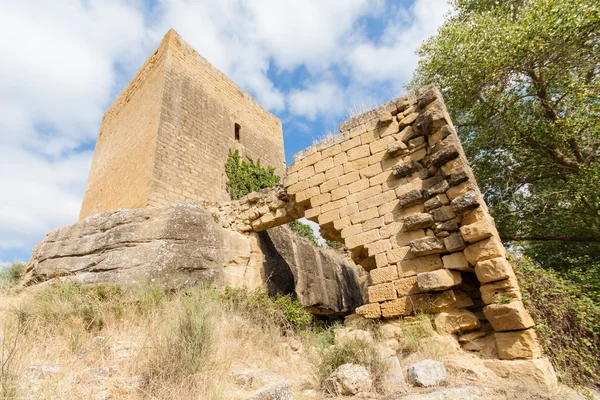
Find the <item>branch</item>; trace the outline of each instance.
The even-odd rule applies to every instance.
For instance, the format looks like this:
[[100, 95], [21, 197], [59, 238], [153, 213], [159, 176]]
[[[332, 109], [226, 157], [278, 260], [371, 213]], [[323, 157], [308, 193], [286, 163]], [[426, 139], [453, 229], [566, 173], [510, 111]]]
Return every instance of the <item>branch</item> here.
[[575, 242], [579, 242], [600, 243], [600, 238], [587, 237], [575, 236], [539, 236], [535, 235], [527, 236], [502, 236], [501, 234], [501, 239], [507, 241], [558, 241]]

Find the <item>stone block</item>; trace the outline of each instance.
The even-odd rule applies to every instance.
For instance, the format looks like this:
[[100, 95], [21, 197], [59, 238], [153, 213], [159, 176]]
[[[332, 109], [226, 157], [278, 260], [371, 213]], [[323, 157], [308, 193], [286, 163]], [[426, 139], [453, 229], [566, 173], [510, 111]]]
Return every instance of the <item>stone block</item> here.
[[331, 201], [331, 194], [329, 193], [325, 193], [323, 194], [315, 195], [310, 198], [310, 206], [312, 207], [316, 207], [322, 205]]
[[[366, 199], [371, 198], [382, 192], [382, 186], [375, 186], [349, 195], [347, 199], [349, 204], [359, 202]], [[366, 180], [366, 181], [368, 185], [368, 180]], [[359, 208], [360, 210], [360, 205]]]
[[446, 141], [441, 141], [436, 147], [437, 151], [432, 154], [430, 158], [431, 164], [437, 168], [439, 168], [443, 165], [459, 156], [459, 150], [457, 145], [453, 143], [443, 143]]
[[395, 157], [405, 153], [408, 151], [407, 145], [403, 142], [399, 140], [398, 141], [394, 141], [387, 146], [386, 152], [392, 156]]
[[384, 283], [368, 287], [368, 297], [370, 303], [386, 301], [387, 300], [392, 300], [397, 298], [396, 292], [393, 283]]
[[446, 194], [451, 201], [458, 197], [463, 195], [471, 191], [475, 190], [475, 185], [470, 182], [469, 180], [458, 185], [451, 187], [446, 193]]
[[296, 172], [289, 174], [286, 176], [284, 186], [287, 187], [288, 187], [298, 182], [298, 173]]
[[350, 149], [347, 153], [348, 157], [348, 161], [352, 161], [360, 159], [365, 158], [371, 155], [369, 145], [363, 145]]
[[338, 200], [332, 201], [326, 203], [321, 206], [321, 212], [324, 213], [335, 209], [339, 209], [347, 205], [345, 200], [347, 199], [343, 198]]
[[305, 213], [304, 217], [309, 220], [314, 221], [312, 222], [317, 222], [317, 218], [320, 213], [320, 207], [315, 207], [317, 208], [311, 208], [306, 210]]
[[506, 304], [492, 304], [484, 307], [483, 311], [486, 317], [496, 332], [519, 330], [530, 328], [534, 326], [534, 322], [521, 301], [516, 300]]
[[412, 151], [412, 152], [408, 154], [408, 159], [410, 160], [417, 161], [421, 160], [427, 156], [427, 149], [423, 148], [421, 149], [416, 149]]
[[436, 330], [439, 334], [446, 335], [472, 330], [480, 327], [480, 323], [476, 315], [467, 310], [456, 310], [454, 311], [444, 312], [434, 315], [434, 322]]
[[462, 250], [466, 248], [466, 244], [463, 239], [461, 235], [457, 232], [453, 233], [452, 233], [447, 237], [443, 239], [444, 245], [447, 251], [452, 252], [454, 252]]
[[[340, 209], [340, 217], [345, 217], [359, 212], [358, 208], [358, 204], [354, 203], [353, 204], [349, 204], [341, 208]], [[332, 193], [332, 197], [333, 199], [333, 195]]]
[[401, 178], [406, 177], [417, 171], [423, 169], [423, 166], [417, 161], [411, 160], [407, 160], [396, 165], [392, 168], [392, 172], [396, 178]]
[[422, 191], [418, 189], [414, 189], [398, 196], [398, 200], [399, 206], [403, 208], [415, 205], [424, 202], [424, 199]]
[[451, 207], [447, 205], [445, 205], [438, 208], [431, 210], [430, 213], [432, 216], [434, 221], [437, 222], [442, 222], [450, 220], [456, 217], [456, 215]]
[[421, 136], [422, 135], [410, 126], [408, 126], [406, 127], [401, 128], [401, 132], [397, 135], [399, 140], [404, 141], [402, 142], [407, 143], [412, 139], [416, 137]]
[[[359, 210], [363, 210], [372, 207], [378, 207], [383, 204], [390, 202], [396, 198], [396, 194], [394, 190], [388, 190], [388, 191], [368, 197], [360, 201], [359, 202]], [[381, 191], [381, 186], [375, 186], [370, 189], [374, 189], [373, 193]]]
[[353, 137], [353, 138], [346, 140], [345, 141], [341, 143], [341, 149], [344, 153], [350, 150], [351, 149], [361, 145], [361, 138], [359, 137]]
[[286, 193], [287, 191], [288, 195], [293, 195], [308, 189], [308, 180], [303, 180], [286, 188]]
[[405, 259], [397, 263], [398, 269], [399, 277], [405, 277], [414, 276], [422, 272], [434, 271], [443, 267], [442, 261], [440, 255], [430, 255], [432, 256], [418, 257], [409, 259]]
[[295, 195], [295, 199], [298, 204], [302, 205], [308, 203], [311, 198], [320, 194], [320, 190], [319, 187], [313, 187], [306, 190], [300, 192]]
[[396, 235], [391, 238], [393, 245], [400, 247], [409, 246], [412, 241], [424, 238], [426, 236], [424, 230], [415, 230], [407, 232], [402, 231], [397, 233]]
[[348, 162], [344, 164], [344, 173], [348, 173], [353, 171], [357, 171], [367, 167], [369, 164], [369, 157], [364, 157], [355, 160], [349, 161]]
[[305, 167], [298, 171], [298, 177], [299, 181], [305, 180], [311, 177], [315, 174], [314, 168], [311, 164], [311, 166]]
[[403, 247], [394, 247], [386, 253], [388, 261], [391, 263], [398, 263], [405, 260], [413, 259], [415, 258], [410, 251], [410, 246], [405, 246]]
[[372, 285], [377, 285], [383, 283], [391, 282], [398, 279], [398, 274], [396, 265], [386, 267], [374, 269], [370, 271], [370, 274]]
[[451, 203], [452, 210], [458, 214], [462, 214], [466, 212], [474, 209], [480, 207], [479, 199], [477, 194], [473, 191], [469, 191], [464, 194], [453, 199]]
[[460, 231], [462, 236], [464, 240], [470, 243], [474, 243], [487, 238], [494, 234], [494, 230], [490, 223], [486, 221], [482, 221], [473, 224], [461, 226]]
[[389, 265], [387, 258], [386, 253], [379, 253], [374, 256], [375, 264], [376, 268], [380, 268], [385, 267]]
[[447, 269], [460, 271], [471, 272], [473, 271], [472, 267], [468, 263], [465, 256], [462, 252], [458, 252], [448, 255], [442, 257], [443, 266]]
[[409, 231], [417, 229], [421, 229], [428, 228], [432, 226], [434, 221], [431, 215], [427, 213], [420, 213], [418, 214], [411, 215], [405, 218], [404, 223], [405, 229]]
[[411, 251], [416, 257], [429, 255], [442, 253], [446, 251], [443, 243], [437, 238], [428, 236], [423, 238], [414, 240], [410, 242]]
[[342, 217], [340, 215], [340, 219], [334, 221], [333, 224], [334, 229], [338, 232], [351, 225], [350, 217], [346, 216]]
[[334, 210], [321, 214], [317, 217], [319, 225], [323, 226], [332, 222], [339, 219], [339, 211], [337, 210]]
[[[332, 200], [336, 200], [345, 198], [349, 195], [348, 186], [344, 186], [340, 187], [337, 187], [331, 191]], [[325, 191], [324, 189], [322, 185], [321, 189], [324, 193]]]
[[336, 164], [334, 167], [329, 169], [325, 171], [325, 176], [326, 180], [331, 180], [342, 175], [343, 175], [344, 171], [343, 164]]
[[381, 314], [383, 318], [390, 318], [404, 316], [411, 314], [413, 310], [412, 305], [408, 297], [402, 297], [391, 301], [387, 301], [381, 304]]
[[334, 167], [333, 157], [328, 157], [314, 164], [315, 174], [317, 174], [328, 170]]
[[425, 210], [428, 211], [441, 207], [441, 206], [448, 205], [450, 202], [448, 198], [445, 194], [439, 194], [431, 198], [424, 203]]
[[535, 330], [533, 329], [526, 329], [528, 330], [523, 330], [507, 332], [497, 332], [495, 335], [497, 350], [500, 358], [504, 360], [525, 359], [536, 359], [542, 356], [542, 352]]
[[395, 142], [396, 142], [396, 140], [393, 136], [389, 135], [387, 136], [381, 138], [381, 139], [374, 141], [369, 145], [371, 154], [375, 154], [380, 152], [383, 151], [387, 151], [389, 145]]
[[356, 235], [346, 238], [345, 241], [346, 246], [351, 250], [361, 246], [364, 246], [370, 243], [377, 241], [379, 238], [379, 233], [377, 229], [369, 231], [360, 233]]
[[362, 179], [352, 183], [347, 186], [350, 194], [359, 192], [369, 188], [369, 180], [367, 179]]
[[338, 182], [340, 186], [348, 185], [355, 182], [360, 180], [360, 176], [358, 172], [359, 171], [353, 171], [339, 177], [338, 178]]
[[[382, 238], [389, 238], [398, 233], [403, 229], [403, 223], [399, 221], [395, 222], [392, 222], [380, 228], [380, 234]], [[385, 220], [384, 218], [384, 222], [385, 224]]]
[[372, 319], [377, 319], [381, 318], [381, 309], [379, 303], [369, 303], [371, 304], [366, 304], [355, 309], [355, 313], [365, 318]]
[[499, 257], [505, 257], [505, 250], [499, 238], [493, 236], [470, 245], [465, 248], [464, 252], [468, 262], [472, 265], [476, 265], [480, 261], [486, 260]]
[[449, 188], [449, 184], [445, 181], [441, 181], [435, 185], [428, 188], [426, 192], [427, 192], [428, 197], [432, 197], [431, 196], [444, 194]]
[[482, 207], [480, 207], [473, 210], [467, 212], [462, 216], [461, 225], [468, 225], [480, 222], [485, 222], [492, 223], [492, 219]]
[[393, 135], [399, 132], [399, 123], [394, 120], [392, 120], [389, 124], [381, 126], [377, 128], [377, 133], [378, 133], [380, 137], [386, 137], [390, 135]]
[[362, 223], [363, 227], [363, 230], [367, 231], [372, 229], [384, 227], [384, 220], [383, 216], [378, 218], [372, 219], [366, 221]]
[[379, 216], [378, 212], [376, 207], [361, 211], [355, 214], [350, 215], [350, 218], [352, 222], [352, 224], [357, 224], [371, 219], [375, 219], [379, 217]]
[[375, 176], [381, 173], [382, 172], [382, 168], [380, 163], [375, 164], [371, 165], [370, 166], [359, 171], [361, 177], [366, 178], [370, 178]]
[[301, 160], [302, 167], [307, 167], [312, 165], [316, 163], [321, 160], [322, 156], [320, 152], [316, 152], [306, 157]]
[[398, 279], [393, 281], [395, 288], [399, 297], [420, 293], [421, 291], [417, 283], [417, 276], [412, 276], [410, 277]]
[[434, 313], [441, 312], [447, 309], [456, 302], [456, 298], [452, 290], [448, 290], [443, 292], [431, 294], [432, 293], [425, 293], [408, 296], [413, 306], [414, 311], [421, 312]]
[[445, 290], [460, 284], [462, 281], [460, 272], [446, 269], [439, 269], [439, 270], [428, 272], [424, 272], [417, 274], [417, 283], [419, 288], [423, 291], [432, 291]]
[[351, 138], [353, 138], [362, 134], [366, 132], [366, 126], [363, 122], [362, 124], [356, 126], [350, 129], [350, 130], [349, 134]]
[[528, 387], [539, 387], [546, 391], [552, 391], [556, 389], [558, 385], [557, 377], [550, 361], [546, 358], [540, 358], [535, 360], [484, 360], [484, 367], [488, 368], [494, 373], [504, 379]]
[[514, 277], [514, 273], [511, 264], [505, 258], [500, 257], [479, 262], [475, 267], [475, 273], [480, 283], [484, 284]]
[[340, 233], [343, 239], [347, 238], [351, 236], [357, 235], [362, 232], [362, 225], [360, 224], [356, 224], [358, 225], [353, 225], [347, 226], [342, 229]]
[[[391, 244], [389, 240], [378, 240], [380, 241], [373, 242], [366, 246], [368, 256], [371, 257], [377, 254], [386, 252], [387, 251], [391, 249]], [[363, 230], [364, 228], [364, 224], [363, 224]]]
[[329, 147], [321, 151], [322, 158], [324, 159], [328, 157], [332, 157], [342, 152], [340, 144], [336, 144], [334, 145]]
[[482, 285], [480, 291], [482, 299], [485, 304], [492, 304], [501, 301], [505, 301], [508, 299], [514, 299], [519, 300], [522, 298], [516, 278], [512, 277], [511, 278], [504, 280]]
[[[320, 185], [320, 189], [321, 193], [326, 193], [331, 192], [337, 188], [339, 188], [338, 178], [334, 178], [324, 182]], [[343, 188], [345, 188], [347, 195], [347, 186], [343, 186]]]

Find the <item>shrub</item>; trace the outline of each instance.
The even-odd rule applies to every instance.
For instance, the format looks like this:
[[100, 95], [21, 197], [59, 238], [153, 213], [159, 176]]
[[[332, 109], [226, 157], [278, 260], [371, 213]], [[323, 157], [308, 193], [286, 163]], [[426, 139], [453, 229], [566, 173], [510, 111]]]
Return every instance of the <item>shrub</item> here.
[[583, 295], [580, 287], [570, 282], [558, 277], [556, 273], [538, 267], [527, 257], [517, 258], [515, 270], [520, 282], [524, 302], [531, 313], [536, 323], [535, 327], [544, 350], [557, 370], [558, 377], [567, 385], [589, 385], [600, 386], [600, 337], [600, 307], [587, 297]]
[[352, 363], [364, 366], [369, 372], [377, 389], [379, 383], [388, 369], [387, 365], [383, 360], [375, 344], [366, 342], [359, 340], [345, 340], [340, 343], [323, 350], [320, 357], [315, 365], [315, 372], [320, 385], [323, 387], [326, 380], [336, 368], [344, 364]]
[[298, 220], [293, 220], [289, 225], [291, 230], [297, 234], [297, 235], [306, 239], [314, 245], [314, 246], [319, 247], [318, 240], [313, 230], [310, 225], [303, 223]]
[[301, 330], [310, 326], [313, 321], [313, 316], [303, 305], [294, 298], [289, 295], [283, 295], [269, 296], [268, 292], [264, 289], [257, 289], [249, 292], [245, 289], [226, 287], [222, 295], [222, 299], [234, 309], [242, 313], [249, 314], [250, 319], [265, 324], [274, 323], [281, 327], [284, 331], [288, 329]]
[[146, 371], [152, 392], [160, 392], [163, 386], [170, 387], [183, 385], [187, 390], [193, 390], [193, 387], [185, 387], [193, 384], [198, 381], [190, 378], [195, 375], [207, 371], [210, 367], [215, 349], [217, 320], [219, 316], [218, 298], [209, 290], [201, 287], [197, 287], [187, 291], [178, 293], [166, 307], [157, 320], [150, 339], [150, 346], [147, 350], [148, 361], [146, 367]]
[[232, 199], [238, 199], [252, 192], [258, 191], [264, 188], [276, 186], [280, 183], [280, 177], [276, 175], [273, 167], [263, 168], [260, 164], [260, 158], [255, 162], [250, 159], [249, 161], [241, 160], [238, 149], [234, 151], [230, 151], [225, 165], [225, 169], [228, 180], [229, 193]]
[[326, 239], [325, 241], [328, 247], [335, 249], [340, 249], [344, 247], [344, 244], [340, 242], [332, 240], [328, 240]]
[[3, 270], [0, 270], [0, 286], [9, 286], [7, 287], [17, 285], [24, 272], [26, 264], [19, 262], [13, 262], [7, 267]]

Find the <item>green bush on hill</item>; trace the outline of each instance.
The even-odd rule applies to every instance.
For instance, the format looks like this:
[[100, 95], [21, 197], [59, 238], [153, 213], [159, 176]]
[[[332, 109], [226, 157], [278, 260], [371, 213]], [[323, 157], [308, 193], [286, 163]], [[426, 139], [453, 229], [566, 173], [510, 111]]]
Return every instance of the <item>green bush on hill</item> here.
[[249, 193], [258, 191], [262, 189], [279, 185], [280, 181], [280, 177], [276, 175], [273, 167], [269, 167], [265, 168], [260, 165], [260, 158], [255, 163], [253, 160], [245, 161], [240, 158], [239, 150], [230, 151], [225, 165], [225, 169], [228, 180], [228, 187], [231, 198], [235, 200], [241, 198]]
[[556, 273], [537, 267], [530, 258], [520, 257], [515, 264], [515, 270], [519, 280], [523, 294], [523, 299], [528, 309], [531, 313], [536, 323], [535, 328], [545, 352], [555, 367], [561, 381], [569, 385], [589, 385], [600, 386], [600, 311], [600, 307], [589, 298], [585, 296], [579, 286], [561, 278]]

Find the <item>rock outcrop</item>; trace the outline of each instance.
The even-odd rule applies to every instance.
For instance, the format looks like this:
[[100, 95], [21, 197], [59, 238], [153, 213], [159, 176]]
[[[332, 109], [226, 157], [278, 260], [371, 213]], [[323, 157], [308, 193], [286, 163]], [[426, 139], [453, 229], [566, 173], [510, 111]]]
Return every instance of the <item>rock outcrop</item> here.
[[165, 206], [139, 209], [121, 209], [91, 216], [74, 224], [52, 231], [35, 248], [24, 279], [25, 286], [60, 279], [69, 279], [77, 282], [93, 284], [115, 284], [130, 286], [146, 282], [160, 284], [167, 288], [179, 288], [200, 284], [254, 288], [265, 286], [272, 292], [295, 293], [303, 304], [321, 313], [348, 313], [363, 302], [359, 282], [362, 270], [340, 252], [317, 248], [295, 234], [285, 225], [265, 232], [240, 233], [220, 226], [202, 204], [174, 203]]

